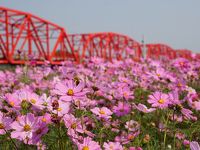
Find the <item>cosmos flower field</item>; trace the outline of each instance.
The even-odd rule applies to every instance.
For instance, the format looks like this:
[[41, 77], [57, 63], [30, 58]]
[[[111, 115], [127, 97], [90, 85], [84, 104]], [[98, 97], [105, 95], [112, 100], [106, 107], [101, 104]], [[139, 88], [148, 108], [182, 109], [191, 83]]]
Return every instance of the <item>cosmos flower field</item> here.
[[169, 61], [143, 60], [136, 62], [129, 59], [121, 61], [106, 62], [98, 58], [92, 58], [79, 65], [69, 62], [65, 62], [60, 66], [51, 66], [47, 63], [42, 66], [35, 66], [31, 65], [17, 66], [12, 69], [0, 71], [0, 149], [11, 150], [33, 150], [37, 149], [64, 150], [143, 150], [188, 149], [199, 150], [200, 134], [200, 61], [196, 60], [191, 61], [181, 58]]

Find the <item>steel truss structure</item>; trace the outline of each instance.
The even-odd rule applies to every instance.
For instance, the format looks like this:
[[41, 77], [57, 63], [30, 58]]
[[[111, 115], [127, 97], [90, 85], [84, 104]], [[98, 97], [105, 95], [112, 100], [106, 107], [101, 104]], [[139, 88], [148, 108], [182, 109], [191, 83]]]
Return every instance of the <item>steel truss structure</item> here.
[[6, 63], [15, 64], [23, 64], [30, 60], [34, 60], [38, 64], [42, 64], [46, 61], [48, 61], [52, 64], [61, 64], [62, 61], [66, 60], [70, 60], [78, 62], [83, 62], [85, 58], [94, 57], [94, 56], [103, 58], [111, 61], [114, 59], [123, 60], [127, 58], [131, 58], [137, 60], [144, 56], [142, 50], [143, 46], [147, 48], [147, 58], [155, 58], [159, 59], [163, 57], [168, 57], [169, 59], [173, 59], [178, 57], [182, 57], [190, 59], [192, 54], [190, 50], [174, 50], [167, 45], [159, 44], [151, 44], [143, 45], [129, 37], [128, 36], [110, 32], [101, 33], [79, 34], [67, 34], [65, 29], [53, 23], [29, 13], [2, 7], [0, 7], [0, 64], [8, 64]]
[[180, 49], [176, 50], [167, 45], [163, 44], [148, 44], [146, 45], [147, 51], [147, 58], [160, 59], [175, 59], [180, 57], [182, 58], [191, 59], [195, 58], [198, 59], [200, 58], [200, 54], [196, 54], [196, 56], [193, 56], [193, 55], [192, 51], [185, 49]]
[[123, 59], [128, 57], [128, 52], [127, 54], [126, 48], [135, 49], [135, 57], [140, 57], [141, 53], [140, 44], [127, 36], [114, 33], [103, 33], [81, 34], [76, 34], [68, 35], [65, 29], [53, 23], [28, 13], [23, 12], [2, 7], [0, 7], [0, 52], [1, 57], [0, 59], [0, 63], [24, 64], [26, 60], [31, 59], [28, 57], [34, 57], [34, 60], [36, 60], [37, 64], [43, 64], [45, 59], [52, 64], [60, 64], [64, 60], [73, 60], [78, 62], [82, 61], [86, 57], [98, 56], [112, 61], [112, 58]]

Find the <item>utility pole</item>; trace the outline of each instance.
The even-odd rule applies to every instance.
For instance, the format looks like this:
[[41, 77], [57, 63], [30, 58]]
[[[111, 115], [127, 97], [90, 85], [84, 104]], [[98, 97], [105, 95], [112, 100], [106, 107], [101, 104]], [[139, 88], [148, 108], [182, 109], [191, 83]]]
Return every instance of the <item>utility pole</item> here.
[[142, 35], [142, 42], [141, 40], [142, 46], [142, 57], [145, 58], [146, 58], [146, 50], [144, 38], [144, 35]]

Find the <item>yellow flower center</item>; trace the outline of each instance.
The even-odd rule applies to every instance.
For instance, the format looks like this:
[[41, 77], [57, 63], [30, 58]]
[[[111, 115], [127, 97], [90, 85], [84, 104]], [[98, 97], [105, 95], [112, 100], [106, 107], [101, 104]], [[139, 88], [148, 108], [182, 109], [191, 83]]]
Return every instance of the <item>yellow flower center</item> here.
[[46, 118], [42, 118], [42, 121], [45, 122], [47, 121]]
[[134, 139], [134, 135], [129, 135], [131, 136], [128, 136], [129, 141], [130, 140]]
[[57, 111], [62, 111], [62, 108], [58, 108]]
[[27, 132], [31, 130], [31, 129], [30, 125], [26, 124], [24, 126], [24, 131]]
[[89, 150], [89, 147], [87, 146], [85, 146], [81, 149], [84, 150]]
[[178, 83], [178, 87], [182, 87], [182, 84], [180, 83]]
[[46, 102], [43, 103], [44, 106], [48, 106], [48, 103]]
[[180, 103], [178, 106], [181, 110], [183, 107]]
[[163, 104], [165, 102], [164, 99], [160, 99], [159, 101], [158, 99], [158, 103]]
[[10, 104], [12, 107], [16, 104], [12, 101], [11, 100]]
[[105, 111], [101, 110], [98, 112], [103, 115], [105, 114]]
[[36, 100], [35, 99], [31, 99], [30, 102], [34, 104], [36, 103]]
[[74, 93], [73, 89], [68, 89], [67, 94], [67, 95], [72, 96], [74, 95]]
[[159, 77], [162, 75], [158, 74], [156, 75]]
[[111, 146], [108, 147], [112, 150], [114, 149], [113, 145], [112, 144]]
[[179, 62], [180, 66], [183, 66], [184, 64], [184, 62]]
[[0, 129], [4, 129], [5, 128], [3, 123], [0, 123]]
[[74, 122], [71, 126], [72, 129], [75, 129], [77, 126], [76, 122], [75, 124]]
[[123, 94], [124, 97], [127, 97], [128, 95], [127, 91], [126, 93], [125, 91]]
[[189, 89], [189, 92], [192, 93], [194, 91], [191, 89]]
[[127, 83], [128, 81], [125, 79], [123, 79], [123, 82]]

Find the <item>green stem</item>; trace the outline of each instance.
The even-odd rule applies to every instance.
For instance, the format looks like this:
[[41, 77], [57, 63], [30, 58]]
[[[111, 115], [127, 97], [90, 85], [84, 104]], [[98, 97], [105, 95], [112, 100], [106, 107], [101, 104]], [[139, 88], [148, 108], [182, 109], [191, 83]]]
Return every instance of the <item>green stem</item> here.
[[[164, 138], [164, 150], [166, 146], [167, 131], [167, 129], [165, 129]], [[167, 127], [169, 119], [169, 114], [167, 114], [167, 119], [165, 123], [165, 127]]]
[[174, 130], [173, 137], [173, 149], [175, 150], [175, 144], [176, 140], [175, 133], [176, 135], [175, 123], [176, 123], [174, 119], [175, 111], [174, 109], [173, 114], [173, 126]]
[[18, 150], [18, 148], [16, 144], [13, 140], [5, 129], [3, 130], [7, 133], [5, 134], [8, 134], [8, 136], [14, 146], [15, 150]]
[[105, 127], [101, 128], [100, 133], [99, 131], [100, 137], [100, 145], [102, 145], [102, 133], [104, 129], [104, 128]]
[[58, 138], [59, 136], [58, 143], [59, 149], [62, 150], [63, 148], [62, 140], [61, 131], [61, 125], [59, 121], [58, 126]]

